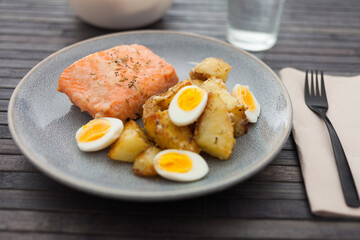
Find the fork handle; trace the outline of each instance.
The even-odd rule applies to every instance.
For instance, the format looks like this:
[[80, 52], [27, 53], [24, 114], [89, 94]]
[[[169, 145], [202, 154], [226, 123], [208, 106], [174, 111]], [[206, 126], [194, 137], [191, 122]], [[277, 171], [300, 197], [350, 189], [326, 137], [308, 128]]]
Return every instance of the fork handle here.
[[359, 207], [360, 205], [359, 198], [354, 181], [347, 159], [341, 143], [339, 138], [332, 124], [328, 118], [325, 113], [321, 112], [321, 115], [325, 122], [328, 129], [331, 140], [332, 145], [335, 158], [339, 174], [341, 184], [345, 199], [347, 205], [351, 207]]

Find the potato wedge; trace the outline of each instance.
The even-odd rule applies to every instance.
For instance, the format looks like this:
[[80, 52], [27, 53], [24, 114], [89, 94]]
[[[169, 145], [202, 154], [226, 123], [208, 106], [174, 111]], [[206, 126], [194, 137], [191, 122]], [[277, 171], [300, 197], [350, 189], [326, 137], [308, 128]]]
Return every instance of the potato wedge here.
[[193, 79], [192, 81], [191, 79], [192, 84], [197, 86], [200, 87], [203, 83], [205, 81], [197, 79]]
[[235, 106], [239, 104], [238, 100], [229, 93], [224, 82], [219, 78], [217, 77], [212, 77], [207, 80], [203, 82], [203, 83], [200, 87], [204, 89], [208, 92], [212, 92], [218, 94], [223, 101], [226, 105], [228, 111], [231, 111]]
[[144, 123], [144, 127], [148, 136], [152, 140], [162, 149], [180, 149], [187, 150], [198, 153], [200, 152], [200, 149], [194, 140], [192, 132], [188, 126], [184, 126], [180, 127], [173, 124], [170, 120], [168, 110], [156, 112], [147, 117]]
[[212, 93], [210, 92], [208, 95], [208, 102], [206, 107], [200, 118], [197, 120], [196, 125], [194, 136], [196, 142], [201, 149], [207, 153], [222, 160], [230, 159], [232, 153], [235, 142], [234, 135], [234, 128], [229, 114], [225, 104], [221, 99], [218, 94]]
[[143, 108], [143, 115], [142, 115], [144, 122], [146, 118], [152, 114], [158, 111], [162, 111], [163, 110], [159, 103], [161, 101], [163, 101], [160, 95], [154, 95], [151, 97], [144, 103]]
[[224, 81], [225, 83], [228, 78], [229, 71], [231, 70], [231, 66], [227, 63], [221, 59], [217, 58], [210, 57], [205, 59], [190, 71], [190, 75], [191, 79], [207, 80], [209, 78], [214, 76], [218, 77]]
[[158, 174], [157, 173], [154, 167], [153, 160], [157, 153], [158, 153], [162, 150], [154, 146], [151, 146], [146, 149], [136, 156], [134, 164], [132, 169], [134, 173], [135, 174], [141, 176], [155, 176]]
[[238, 137], [243, 135], [247, 133], [248, 129], [248, 120], [245, 114], [245, 106], [243, 105], [237, 105], [230, 111], [229, 111], [231, 119], [233, 124], [234, 130], [234, 137]]
[[144, 150], [152, 145], [143, 130], [134, 120], [129, 120], [125, 125], [123, 131], [120, 136], [111, 147], [108, 156], [110, 159], [128, 162], [134, 162], [137, 155]]
[[180, 82], [170, 88], [164, 93], [153, 96], [148, 99], [143, 106], [143, 119], [145, 119], [150, 115], [158, 111], [160, 111], [167, 110], [169, 106], [171, 101], [178, 91], [182, 88], [186, 86], [192, 85], [192, 83], [190, 79], [186, 79], [186, 80]]
[[200, 87], [204, 89], [208, 92], [217, 93], [226, 105], [228, 111], [231, 115], [231, 119], [234, 126], [234, 137], [238, 137], [246, 133], [248, 128], [248, 121], [246, 117], [245, 112], [244, 106], [239, 103], [239, 101], [228, 92], [226, 86], [222, 81], [222, 80], [216, 77], [212, 77], [207, 80], [203, 82], [203, 83]]

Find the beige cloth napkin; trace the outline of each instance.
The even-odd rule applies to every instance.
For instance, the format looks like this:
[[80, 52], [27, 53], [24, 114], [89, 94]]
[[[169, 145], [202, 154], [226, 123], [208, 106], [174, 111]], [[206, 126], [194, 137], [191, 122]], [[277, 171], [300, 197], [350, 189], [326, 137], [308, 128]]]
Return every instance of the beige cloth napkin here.
[[[323, 216], [348, 217], [360, 217], [360, 208], [352, 208], [347, 206], [344, 199], [333, 153], [330, 137], [326, 126], [323, 120], [314, 113], [306, 106], [304, 98], [304, 89], [305, 73], [291, 68], [285, 68], [280, 71], [280, 77], [284, 83], [288, 91], [292, 101], [293, 109], [293, 126], [292, 131], [298, 151], [301, 167], [306, 189], [312, 212], [316, 215]], [[359, 193], [360, 193], [360, 76], [352, 77], [340, 77], [324, 75], [327, 96], [329, 107], [327, 114], [335, 129], [343, 146], [346, 155]]]

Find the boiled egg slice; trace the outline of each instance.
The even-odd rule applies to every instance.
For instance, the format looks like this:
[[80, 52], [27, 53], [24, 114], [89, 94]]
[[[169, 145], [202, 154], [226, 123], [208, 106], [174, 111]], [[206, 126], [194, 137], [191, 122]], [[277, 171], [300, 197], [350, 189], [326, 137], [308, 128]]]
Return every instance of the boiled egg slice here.
[[257, 100], [253, 94], [249, 89], [248, 86], [243, 86], [239, 84], [236, 84], [232, 91], [231, 95], [238, 99], [240, 103], [244, 105], [248, 109], [245, 111], [245, 115], [246, 115], [249, 122], [253, 123], [257, 122], [257, 120], [260, 114], [260, 105]]
[[123, 123], [120, 119], [104, 117], [105, 118], [99, 118], [92, 120], [85, 125], [82, 126], [76, 133], [76, 139], [78, 147], [83, 151], [87, 152], [96, 151], [103, 149], [109, 146], [119, 137], [123, 130]]
[[169, 115], [170, 119], [175, 125], [179, 126], [183, 126], [188, 125], [194, 122], [199, 118], [206, 106], [208, 95], [207, 97], [207, 92], [203, 89], [196, 86], [187, 86], [181, 89], [174, 97], [171, 102], [169, 106]]
[[184, 150], [168, 149], [160, 152], [155, 156], [154, 161], [154, 167], [157, 173], [161, 176], [169, 180], [185, 182], [198, 180], [204, 177], [208, 172], [209, 168], [206, 162], [200, 155], [193, 152]]

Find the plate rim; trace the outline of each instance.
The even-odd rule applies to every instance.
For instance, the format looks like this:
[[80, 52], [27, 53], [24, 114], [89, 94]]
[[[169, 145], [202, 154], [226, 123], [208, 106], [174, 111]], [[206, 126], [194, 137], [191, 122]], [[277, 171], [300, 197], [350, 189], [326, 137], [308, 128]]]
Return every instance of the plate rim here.
[[[72, 44], [53, 53], [34, 66], [22, 79], [16, 87], [10, 99], [8, 109], [8, 125], [12, 136], [15, 142], [22, 152], [41, 172], [65, 185], [91, 194], [116, 199], [136, 201], [165, 201], [192, 198], [220, 191], [230, 187], [256, 174], [271, 162], [283, 148], [291, 132], [293, 117], [293, 109], [290, 97], [284, 84], [273, 70], [258, 58], [246, 51], [231, 45], [228, 43], [215, 38], [187, 32], [163, 30], [137, 30], [133, 31], [118, 32], [99, 36], [91, 38]], [[134, 34], [170, 34], [203, 39], [233, 48], [234, 50], [246, 55], [261, 64], [278, 82], [288, 104], [288, 121], [283, 134], [276, 146], [261, 160], [241, 174], [241, 176], [237, 175], [207, 185], [188, 188], [180, 190], [170, 190], [155, 192], [137, 192], [125, 190], [121, 190], [108, 187], [94, 185], [88, 182], [66, 174], [47, 164], [37, 159], [36, 154], [32, 153], [31, 149], [28, 149], [15, 129], [13, 119], [15, 99], [21, 87], [31, 74], [39, 68], [45, 62], [67, 50], [88, 42], [116, 36], [131, 35]]]

